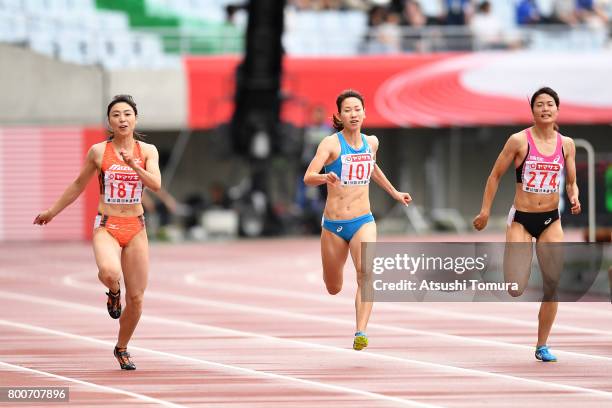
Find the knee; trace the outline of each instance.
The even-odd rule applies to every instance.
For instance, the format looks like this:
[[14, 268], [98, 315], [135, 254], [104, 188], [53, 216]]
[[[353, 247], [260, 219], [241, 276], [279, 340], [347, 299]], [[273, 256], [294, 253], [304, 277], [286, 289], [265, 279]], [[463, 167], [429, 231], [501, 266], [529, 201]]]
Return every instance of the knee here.
[[342, 289], [342, 285], [340, 284], [326, 284], [326, 288], [329, 294], [334, 295], [338, 294], [341, 290]]
[[343, 283], [342, 269], [330, 268], [326, 268], [324, 265], [323, 272], [323, 280], [325, 284], [327, 290], [330, 295], [335, 295], [341, 291]]
[[556, 301], [558, 300], [558, 296], [557, 292], [556, 287], [545, 287], [543, 291], [543, 295], [542, 300], [544, 302], [549, 302]]
[[559, 284], [559, 277], [542, 276], [543, 283], [543, 287], [545, 291], [556, 290]]
[[141, 293], [135, 293], [127, 294], [126, 297], [126, 305], [130, 305], [132, 308], [136, 308], [141, 309], [143, 304], [144, 296], [144, 292], [139, 292]]
[[362, 273], [360, 268], [356, 268], [356, 278], [358, 287], [363, 287], [363, 286], [366, 281], [366, 277], [364, 273]]
[[524, 286], [520, 286], [516, 289], [508, 289], [508, 293], [513, 297], [517, 297], [521, 296], [524, 292], [525, 288]]
[[116, 282], [120, 280], [120, 270], [110, 265], [100, 265], [98, 275], [98, 279], [104, 283], [111, 284]]

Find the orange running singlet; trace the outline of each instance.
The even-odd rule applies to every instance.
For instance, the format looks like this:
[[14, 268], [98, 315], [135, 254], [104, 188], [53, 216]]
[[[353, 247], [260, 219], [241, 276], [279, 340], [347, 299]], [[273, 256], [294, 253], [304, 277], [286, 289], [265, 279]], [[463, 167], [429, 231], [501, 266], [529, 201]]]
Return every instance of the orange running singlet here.
[[[104, 196], [104, 204], [141, 204], [143, 189], [143, 185], [138, 174], [117, 155], [110, 141], [108, 141], [105, 148], [99, 176], [100, 194]], [[104, 228], [109, 234], [115, 238], [121, 247], [128, 245], [132, 238], [144, 228], [144, 216], [126, 217], [108, 216], [99, 213], [94, 222], [94, 231], [98, 228]], [[134, 159], [136, 164], [144, 168], [144, 162], [140, 145], [137, 141], [134, 150]]]
[[[137, 173], [130, 167], [116, 154], [111, 141], [107, 141], [101, 165], [101, 171], [99, 176], [100, 194], [104, 194], [104, 202], [107, 204], [136, 204], [141, 203], [143, 187], [142, 183]], [[137, 165], [144, 167], [144, 162], [142, 155], [140, 144], [136, 142], [134, 150], [134, 159]]]

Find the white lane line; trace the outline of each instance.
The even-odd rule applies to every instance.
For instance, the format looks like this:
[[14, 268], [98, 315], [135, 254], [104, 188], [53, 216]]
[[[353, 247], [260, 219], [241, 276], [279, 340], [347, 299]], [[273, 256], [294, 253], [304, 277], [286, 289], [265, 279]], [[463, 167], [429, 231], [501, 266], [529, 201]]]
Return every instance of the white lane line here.
[[[426, 408], [443, 408], [438, 405], [433, 405], [386, 395], [351, 388], [343, 386], [335, 385], [279, 374], [270, 373], [265, 371], [259, 371], [238, 366], [230, 365], [197, 358], [130, 345], [130, 350], [138, 351], [170, 359], [188, 362], [206, 366], [227, 372], [236, 372], [247, 376], [278, 380], [300, 384], [301, 386], [333, 392], [358, 395], [371, 399], [388, 401], [411, 407]], [[114, 342], [105, 341], [92, 337], [84, 336], [58, 330], [0, 319], [0, 325], [12, 327], [28, 331], [53, 335], [71, 339], [74, 340], [112, 347], [114, 346]], [[610, 396], [612, 399], [612, 392]]]
[[[199, 287], [233, 291], [241, 293], [252, 293], [254, 292], [269, 296], [296, 298], [307, 300], [337, 304], [346, 304], [346, 300], [353, 301], [353, 299], [346, 296], [332, 296], [321, 294], [310, 294], [292, 290], [280, 289], [263, 288], [252, 285], [231, 284], [210, 282], [202, 282], [197, 273], [192, 273], [184, 277], [185, 282], [189, 285]], [[383, 302], [376, 302], [376, 308], [380, 308], [388, 310], [403, 311], [413, 310], [422, 313], [439, 316], [460, 318], [465, 320], [486, 321], [498, 324], [501, 320], [505, 323], [532, 328], [537, 328], [537, 324], [536, 320], [528, 321], [499, 316], [490, 316], [469, 312], [456, 312], [448, 309], [440, 310], [408, 304], [400, 306]], [[554, 324], [555, 329], [565, 330], [576, 333], [595, 334], [608, 336], [612, 336], [612, 331], [601, 330], [560, 324]], [[516, 305], [525, 305], [520, 303], [516, 303]]]
[[[166, 292], [147, 291], [145, 296], [172, 301], [180, 303], [197, 304], [239, 311], [246, 313], [254, 313], [281, 316], [292, 320], [299, 319], [310, 321], [324, 322], [336, 325], [340, 325], [353, 327], [353, 322], [344, 319], [287, 311], [283, 310], [243, 305], [242, 304], [208, 300], [181, 295], [177, 295]], [[534, 352], [534, 347], [526, 345], [512, 343], [495, 340], [491, 340], [437, 332], [433, 331], [400, 327], [376, 323], [369, 323], [368, 327], [404, 334], [412, 334], [439, 338], [452, 341], [500, 347], [509, 347]], [[556, 354], [609, 362], [612, 361], [612, 357], [594, 355], [555, 349]], [[74, 279], [70, 275], [64, 277], [63, 281], [66, 285], [95, 292], [100, 292], [99, 285], [87, 284]]]
[[[376, 358], [391, 359], [409, 364], [418, 365], [423, 367], [464, 374], [488, 377], [501, 378], [512, 381], [534, 384], [578, 392], [591, 393], [608, 398], [612, 398], [612, 393], [598, 390], [568, 385], [536, 380], [504, 374], [459, 367], [448, 365], [372, 353], [364, 353], [364, 354], [376, 356]], [[165, 298], [182, 303], [195, 304], [213, 305], [217, 307], [220, 304], [240, 311], [249, 312], [251, 308], [222, 302], [211, 302], [196, 298], [188, 297], [177, 295], [153, 293], [149, 292], [147, 296], [152, 297]], [[256, 308], [263, 310], [267, 314], [275, 314], [309, 320], [330, 322], [336, 324], [348, 325], [343, 319], [317, 317], [298, 313], [279, 311], [272, 309], [268, 309]], [[77, 282], [66, 276], [63, 281], [73, 286], [93, 291], [98, 291], [95, 286]], [[563, 352], [564, 354], [601, 360], [612, 361], [612, 358], [584, 355], [577, 353], [567, 352]], [[314, 347], [328, 347], [337, 351], [342, 349], [331, 346], [315, 345], [311, 343], [306, 343], [307, 346]], [[446, 335], [440, 335], [443, 336], [464, 341], [470, 338], [464, 338], [460, 336]], [[390, 326], [378, 325], [385, 329], [401, 331], [403, 329]], [[433, 335], [438, 335], [438, 333], [422, 331], [418, 334]], [[508, 346], [512, 343], [494, 342], [498, 345]], [[5, 292], [0, 292], [0, 295], [4, 296]], [[409, 328], [404, 330], [411, 331]], [[529, 347], [532, 352], [533, 348]], [[527, 346], [519, 346], [524, 348]]]
[[[59, 375], [22, 366], [8, 363], [0, 361], [0, 366], [2, 366], [9, 370], [18, 371], [23, 371], [57, 379], [64, 381], [78, 384], [106, 392], [125, 395], [142, 401], [157, 404], [163, 406], [177, 408], [182, 408], [184, 406], [144, 395], [112, 387], [102, 385]], [[72, 403], [75, 401], [69, 401]]]
[[[346, 305], [353, 298], [312, 294], [289, 290], [263, 288], [238, 284], [225, 284], [201, 282], [195, 274], [185, 276], [185, 281], [188, 285], [223, 290], [232, 290], [247, 294], [257, 292], [271, 296], [275, 295], [291, 298], [298, 298], [312, 301]], [[380, 309], [407, 312], [415, 310], [421, 313], [426, 313], [446, 317], [451, 316], [456, 318], [472, 320], [484, 320], [499, 323], [516, 324], [536, 328], [537, 324], [516, 319], [510, 319], [468, 314], [446, 310], [436, 310], [432, 308], [422, 308], [411, 305], [404, 307], [382, 302], [377, 302], [375, 307]], [[533, 346], [504, 342], [496, 340], [489, 340], [421, 330], [401, 328], [375, 323], [369, 323], [370, 327], [382, 328], [410, 333], [454, 339], [458, 341], [464, 341], [501, 346], [509, 346], [533, 351]], [[555, 328], [559, 328], [574, 332], [612, 336], [612, 331], [589, 329], [571, 326], [555, 324]], [[570, 356], [590, 358], [598, 360], [612, 361], [612, 357], [608, 357], [560, 350], [554, 350], [559, 354], [564, 354]]]
[[[542, 386], [573, 392], [594, 394], [608, 399], [612, 398], [612, 393], [598, 390], [519, 377], [498, 373], [493, 373], [441, 364], [426, 362], [387, 355], [368, 352], [358, 354], [362, 358], [367, 358], [399, 362], [404, 364], [420, 366], [429, 369], [435, 369], [458, 374], [497, 378], [533, 385]], [[175, 325], [206, 331], [211, 331], [227, 335], [234, 335], [240, 337], [254, 337], [268, 341], [290, 343], [310, 348], [314, 348], [355, 355], [355, 351], [347, 349], [296, 340], [263, 335], [231, 329], [222, 328], [185, 321], [158, 317], [144, 316], [142, 319], [164, 324]], [[69, 308], [73, 310], [92, 312], [98, 314], [107, 315], [98, 308], [77, 303], [61, 301], [52, 299], [35, 296], [15, 294], [0, 291], [0, 297], [29, 302]], [[92, 339], [92, 341], [102, 344], [111, 344], [102, 340]], [[131, 349], [145, 349], [130, 346]]]

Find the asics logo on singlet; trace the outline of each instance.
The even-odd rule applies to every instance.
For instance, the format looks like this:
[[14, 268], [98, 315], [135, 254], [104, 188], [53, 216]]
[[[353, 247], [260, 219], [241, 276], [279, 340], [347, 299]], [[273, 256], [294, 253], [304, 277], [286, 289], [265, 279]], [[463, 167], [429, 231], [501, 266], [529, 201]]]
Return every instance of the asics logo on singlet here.
[[342, 231], [343, 228], [344, 227], [340, 226], [336, 229], [336, 233], [337, 231], [338, 233]]
[[548, 218], [544, 223], [546, 225], [550, 224], [552, 220], [552, 218]]
[[114, 164], [110, 166], [108, 170], [111, 171], [130, 171], [134, 170], [132, 168], [128, 166], [125, 166]]
[[554, 163], [558, 163], [560, 159], [560, 156], [557, 155], [553, 161]]

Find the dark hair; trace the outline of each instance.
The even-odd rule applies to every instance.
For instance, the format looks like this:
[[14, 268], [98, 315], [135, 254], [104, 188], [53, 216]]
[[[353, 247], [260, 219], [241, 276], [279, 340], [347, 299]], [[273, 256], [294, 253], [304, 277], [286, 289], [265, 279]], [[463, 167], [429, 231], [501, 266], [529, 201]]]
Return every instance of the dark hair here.
[[477, 7], [478, 12], [482, 12], [481, 13], [487, 12], [487, 14], [490, 10], [491, 6], [490, 2], [485, 0], [486, 1], [482, 1]]
[[[359, 92], [352, 89], [347, 89], [338, 95], [336, 102], [338, 113], [342, 112], [341, 111], [341, 106], [344, 100], [351, 97], [357, 98], [361, 103], [363, 108], [365, 108], [364, 98]], [[332, 117], [332, 124], [335, 129], [339, 131], [343, 130], [344, 126], [342, 122], [338, 116], [335, 113]]]
[[533, 111], [536, 98], [542, 94], [546, 94], [550, 96], [554, 99], [557, 109], [560, 105], [560, 102], [558, 94], [551, 88], [549, 87], [542, 87], [535, 92], [531, 98], [530, 101], [531, 110]]
[[136, 116], [138, 115], [137, 108], [136, 104], [132, 96], [127, 94], [121, 94], [119, 95], [115, 95], [109, 104], [107, 108], [107, 118], [110, 114], [111, 110], [114, 105], [121, 102], [126, 103], [131, 106], [134, 111]]
[[[131, 95], [125, 94], [120, 94], [114, 96], [111, 101], [108, 105], [107, 110], [107, 118], [109, 118], [112, 107], [118, 103], [125, 103], [129, 105], [133, 110], [137, 118], [138, 112], [136, 103], [134, 99]], [[134, 131], [134, 138], [137, 140], [144, 140], [145, 135], [139, 132]], [[112, 130], [109, 130], [109, 140], [112, 140], [114, 136]]]
[[[553, 99], [557, 108], [559, 108], [560, 104], [560, 100], [558, 94], [552, 88], [548, 87], [543, 87], [539, 89], [531, 96], [530, 103], [532, 113], [534, 108], [536, 98], [541, 95], [544, 94], [551, 96]], [[559, 132], [559, 127], [557, 123], [554, 124], [554, 129]]]

